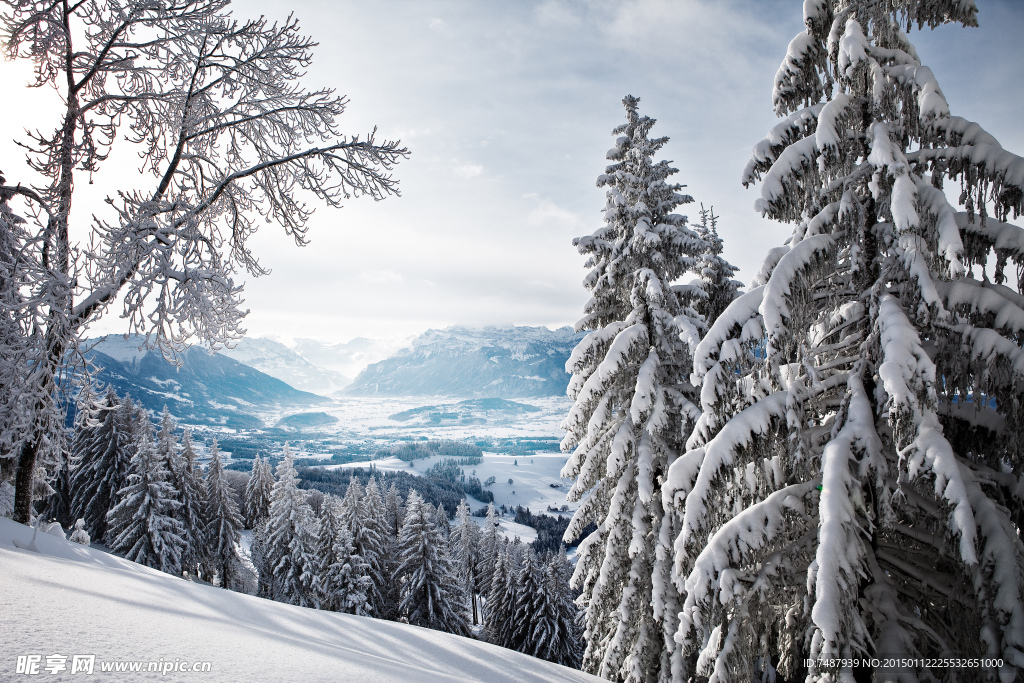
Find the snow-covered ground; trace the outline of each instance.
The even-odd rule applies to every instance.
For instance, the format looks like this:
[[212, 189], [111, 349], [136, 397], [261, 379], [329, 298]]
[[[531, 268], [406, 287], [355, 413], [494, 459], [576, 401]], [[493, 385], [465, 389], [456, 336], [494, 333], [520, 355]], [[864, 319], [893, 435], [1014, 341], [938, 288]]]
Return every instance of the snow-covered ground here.
[[[17, 539], [24, 548], [32, 541], [33, 530], [0, 517], [0, 680], [18, 680], [19, 657], [39, 656], [37, 660], [21, 659], [22, 666], [37, 665], [37, 678], [48, 681], [81, 680], [85, 674], [70, 674], [76, 655], [94, 656], [93, 675], [84, 680], [293, 681], [341, 681], [410, 683], [440, 681], [528, 682], [533, 681], [600, 681], [595, 677], [481, 642], [406, 625], [285, 605], [180, 579], [40, 532], [35, 541], [37, 550], [20, 549], [11, 542]], [[141, 662], [144, 671], [151, 661], [160, 667], [209, 662], [209, 672], [102, 673], [102, 667], [119, 662]], [[45, 668], [49, 662], [67, 667], [54, 675]]]
[[[428, 424], [392, 419], [394, 415], [426, 406], [444, 407], [457, 405], [461, 400], [448, 397], [414, 396], [339, 397], [329, 404], [318, 405], [314, 410], [335, 416], [339, 421], [333, 425], [317, 428], [316, 432], [358, 441], [367, 439], [384, 440], [404, 437], [442, 439], [562, 437], [565, 433], [558, 427], [573, 403], [566, 397], [534, 397], [514, 400], [540, 409], [535, 412], [510, 415], [497, 411], [479, 411], [484, 423], [450, 423]], [[256, 415], [267, 424], [274, 424], [287, 415], [311, 411], [309, 407], [260, 412]]]

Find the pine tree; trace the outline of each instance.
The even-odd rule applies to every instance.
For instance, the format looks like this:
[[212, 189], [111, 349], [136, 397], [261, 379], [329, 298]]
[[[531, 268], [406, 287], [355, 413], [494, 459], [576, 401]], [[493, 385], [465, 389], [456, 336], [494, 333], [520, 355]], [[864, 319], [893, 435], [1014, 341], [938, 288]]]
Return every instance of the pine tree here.
[[358, 478], [352, 475], [349, 482], [345, 495], [342, 499], [339, 510], [341, 523], [348, 527], [354, 538], [360, 534], [360, 527], [362, 522], [361, 513], [363, 494], [363, 488]]
[[450, 544], [457, 575], [461, 580], [464, 593], [469, 597], [472, 622], [475, 627], [479, 622], [477, 603], [477, 598], [479, 579], [478, 573], [480, 549], [480, 533], [479, 528], [471, 518], [470, 509], [465, 499], [462, 499], [456, 509], [456, 518], [457, 524], [451, 529]]
[[[1002, 658], [1004, 667], [973, 671], [971, 680], [1011, 680], [1024, 666], [1024, 548], [1019, 537], [1024, 503], [1012, 493], [1024, 474], [1024, 349], [1024, 297], [1007, 286], [1006, 263], [1023, 257], [1024, 230], [1004, 222], [1023, 208], [1024, 159], [1006, 151], [978, 125], [952, 115], [933, 74], [921, 62], [902, 27], [976, 22], [974, 2], [818, 0], [804, 3], [806, 30], [793, 39], [776, 79], [773, 100], [781, 121], [755, 149], [744, 180], [761, 186], [757, 208], [769, 218], [794, 224], [790, 239], [768, 255], [753, 288], [726, 308], [694, 353], [694, 382], [702, 384], [703, 414], [684, 454], [671, 465], [663, 499], [679, 512], [679, 532], [669, 540], [677, 586], [686, 593], [676, 639], [689, 667], [679, 675], [743, 681], [775, 669], [786, 680], [853, 680], [855, 673], [822, 663], [831, 658], [901, 657], [915, 662], [906, 668], [859, 670], [857, 680], [946, 680], [947, 673], [925, 664], [944, 653]], [[965, 212], [956, 212], [941, 189], [945, 178], [959, 181]]]
[[251, 475], [246, 487], [243, 502], [244, 513], [247, 527], [254, 530], [269, 517], [270, 503], [274, 484], [274, 480], [269, 461], [262, 460], [258, 454], [253, 463]]
[[91, 440], [97, 426], [95, 422], [101, 404], [93, 389], [90, 379], [86, 377], [81, 380], [81, 389], [75, 399], [76, 406], [70, 452], [64, 452], [52, 482], [54, 493], [47, 499], [45, 507], [41, 515], [44, 519], [56, 520], [65, 528], [69, 528], [77, 520], [74, 516], [74, 495], [72, 478], [73, 470], [77, 468], [87, 445]]
[[399, 540], [398, 554], [400, 562], [397, 573], [401, 581], [400, 613], [412, 624], [460, 635], [468, 635], [470, 631], [464, 615], [466, 611], [458, 585], [453, 564], [447, 552], [447, 548], [434, 524], [436, 509], [424, 501], [415, 490], [411, 490], [406, 505], [406, 513]]
[[529, 653], [536, 657], [574, 668], [579, 666], [582, 653], [581, 633], [577, 623], [578, 609], [574, 601], [569, 583], [571, 571], [563, 545], [558, 553], [553, 553], [543, 568], [543, 582], [534, 611], [531, 629], [527, 639], [533, 646]]
[[149, 432], [140, 429], [126, 485], [118, 491], [116, 504], [107, 514], [107, 544], [111, 551], [133, 561], [171, 574], [180, 575], [182, 553], [186, 545], [181, 536], [182, 526], [173, 516], [180, 504], [176, 499], [165, 463], [157, 454]]
[[221, 587], [230, 588], [237, 577], [240, 561], [237, 546], [240, 540], [240, 531], [243, 527], [243, 521], [232, 491], [225, 478], [216, 439], [213, 439], [210, 446], [210, 463], [206, 472], [205, 483], [204, 539], [206, 560], [218, 577]]
[[401, 600], [401, 589], [398, 568], [400, 563], [399, 550], [399, 538], [404, 520], [404, 503], [395, 483], [393, 481], [388, 488], [385, 497], [385, 512], [388, 531], [386, 539], [388, 558], [386, 573], [387, 580], [383, 586], [384, 593], [383, 597], [384, 611], [380, 614], [381, 618], [395, 620], [400, 618], [399, 604]]
[[504, 647], [510, 647], [511, 643], [510, 637], [515, 604], [515, 587], [511, 577], [514, 561], [510, 553], [509, 544], [503, 541], [497, 546], [495, 565], [491, 573], [491, 582], [485, 607], [484, 630], [489, 642]]
[[[661, 656], [669, 650], [673, 626], [655, 613], [655, 605], [673, 598], [655, 594], [654, 577], [669, 570], [657, 564], [656, 546], [663, 518], [661, 485], [670, 463], [683, 448], [682, 437], [699, 413], [696, 393], [688, 382], [690, 354], [704, 328], [698, 312], [682, 303], [688, 288], [671, 285], [695, 264], [695, 256], [706, 247], [688, 227], [686, 218], [671, 211], [692, 199], [677, 192], [682, 187], [667, 180], [676, 172], [667, 161], [652, 160], [668, 139], [648, 137], [655, 120], [638, 114], [638, 98], [624, 98], [627, 122], [613, 130], [617, 142], [607, 155], [613, 162], [598, 179], [598, 185], [608, 187], [604, 226], [593, 234], [573, 241], [591, 269], [583, 282], [592, 295], [576, 328], [592, 330], [575, 349], [565, 367], [573, 373], [567, 393], [576, 401], [562, 425], [567, 432], [561, 448], [572, 453], [561, 476], [576, 479], [568, 495], [570, 501], [582, 500], [566, 533], [566, 541], [578, 537], [590, 522], [597, 528], [580, 543], [574, 583], [584, 594], [587, 648], [582, 668], [606, 678], [639, 681], [666, 676], [670, 664]], [[672, 591], [672, 583], [661, 582], [660, 591]]]
[[493, 502], [489, 502], [487, 507], [485, 521], [482, 532], [480, 534], [477, 564], [477, 592], [485, 596], [489, 594], [500, 542], [500, 538], [497, 517]]
[[261, 587], [265, 585], [268, 596], [277, 601], [309, 607], [317, 607], [316, 545], [317, 540], [311, 507], [298, 487], [298, 479], [290, 449], [285, 445], [284, 457], [278, 465], [265, 538], [266, 550], [264, 565], [269, 572], [269, 576], [260, 576]]
[[344, 525], [340, 526], [332, 547], [333, 562], [329, 566], [324, 574], [322, 591], [327, 601], [321, 608], [339, 612], [364, 616], [371, 616], [371, 606], [367, 597], [372, 585], [372, 580], [368, 574], [369, 566], [356, 550], [351, 532]]
[[[182, 524], [182, 537], [186, 543], [182, 564], [183, 570], [194, 576], [198, 576], [206, 553], [206, 542], [205, 521], [207, 505], [206, 489], [201, 472], [196, 462], [197, 458], [192, 441], [190, 429], [185, 428], [179, 450], [172, 448], [168, 451], [174, 455], [171, 459], [170, 474], [181, 505], [174, 515]], [[166, 423], [163, 429], [167, 429], [171, 425]]]
[[322, 579], [317, 587], [318, 591], [317, 599], [320, 609], [332, 611], [338, 611], [336, 606], [333, 602], [333, 592], [324, 580], [331, 566], [335, 561], [335, 543], [340, 530], [345, 527], [341, 519], [340, 500], [335, 496], [328, 494], [322, 500], [315, 551], [316, 565], [313, 571]]
[[446, 511], [442, 503], [439, 501], [435, 509], [433, 522], [436, 530], [443, 543], [447, 545], [450, 539], [451, 525]]
[[701, 296], [695, 298], [692, 303], [693, 308], [700, 314], [706, 326], [710, 327], [719, 316], [739, 294], [741, 283], [733, 278], [738, 269], [721, 256], [725, 246], [717, 231], [719, 217], [714, 214], [713, 207], [705, 210], [702, 204], [700, 212], [701, 222], [694, 226], [694, 230], [704, 245], [696, 260], [694, 271], [698, 276], [697, 285], [701, 292]]
[[109, 386], [105, 400], [97, 407], [96, 426], [90, 430], [88, 442], [78, 445], [75, 456], [80, 461], [72, 476], [72, 513], [74, 517], [84, 519], [85, 529], [94, 541], [104, 541], [107, 529], [107, 514], [117, 503], [117, 492], [125, 485], [134, 451], [132, 423], [132, 404], [130, 398], [119, 399], [113, 388]]
[[353, 540], [355, 551], [367, 565], [366, 571], [370, 581], [367, 591], [367, 598], [369, 605], [368, 615], [382, 618], [387, 613], [386, 604], [386, 596], [389, 591], [388, 584], [394, 581], [388, 570], [392, 540], [388, 535], [388, 528], [385, 508], [376, 479], [372, 476], [365, 487], [360, 514], [359, 534]]
[[542, 606], [544, 583], [541, 563], [536, 553], [531, 548], [526, 548], [522, 562], [513, 572], [514, 600], [511, 625], [507, 647], [532, 655], [541, 644], [532, 640], [531, 636], [534, 632], [535, 622]]

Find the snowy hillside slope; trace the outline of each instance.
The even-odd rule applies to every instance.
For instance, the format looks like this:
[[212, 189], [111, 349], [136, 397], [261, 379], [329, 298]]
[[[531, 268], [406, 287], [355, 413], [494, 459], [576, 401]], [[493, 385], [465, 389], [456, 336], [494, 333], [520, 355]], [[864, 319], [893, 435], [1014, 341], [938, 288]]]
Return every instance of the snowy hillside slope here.
[[565, 371], [565, 362], [582, 336], [568, 327], [552, 330], [542, 327], [510, 327], [476, 328], [454, 327], [443, 330], [429, 330], [412, 341], [411, 346], [382, 361], [369, 365], [344, 392], [355, 395], [425, 395], [503, 398], [564, 395], [570, 377]]
[[351, 383], [350, 377], [311, 362], [295, 351], [276, 341], [264, 338], [247, 338], [239, 341], [234, 349], [223, 349], [219, 354], [233, 359], [278, 379], [297, 389], [323, 395], [327, 395], [339, 390]]
[[[0, 602], [3, 606], [0, 679], [15, 679], [18, 656], [41, 655], [39, 674], [48, 681], [77, 680], [70, 670], [73, 655], [95, 655], [94, 680], [153, 680], [154, 674], [101, 673], [101, 665], [122, 662], [210, 662], [209, 673], [178, 672], [160, 676], [160, 680], [328, 681], [391, 682], [482, 681], [518, 683], [550, 681], [600, 681], [595, 677], [495, 646], [418, 627], [290, 606], [194, 583], [41, 533], [35, 539], [40, 552], [16, 548], [12, 540], [28, 545], [34, 532], [29, 528], [0, 517]], [[67, 656], [67, 670], [55, 675], [43, 669], [53, 653]]]

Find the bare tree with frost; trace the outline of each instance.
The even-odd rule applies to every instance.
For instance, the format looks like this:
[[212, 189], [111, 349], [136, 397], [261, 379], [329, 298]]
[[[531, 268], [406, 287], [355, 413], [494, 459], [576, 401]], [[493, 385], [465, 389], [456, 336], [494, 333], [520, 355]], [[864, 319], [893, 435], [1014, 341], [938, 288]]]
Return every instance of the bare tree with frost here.
[[[978, 125], [950, 114], [941, 90], [901, 27], [977, 22], [972, 0], [809, 0], [803, 4], [806, 30], [793, 39], [775, 81], [773, 104], [782, 121], [755, 148], [743, 182], [761, 184], [760, 213], [795, 226], [785, 245], [770, 252], [754, 285], [723, 312], [695, 352], [693, 382], [701, 387], [702, 415], [684, 453], [669, 469], [663, 504], [680, 515], [680, 527], [672, 542], [675, 582], [684, 599], [676, 638], [686, 666], [676, 680], [747, 681], [760, 674], [791, 681], [1013, 681], [1024, 666], [1024, 549], [1020, 537], [1024, 492], [1024, 295], [1006, 272], [1007, 262], [1024, 263], [1024, 230], [1004, 221], [1021, 211], [1024, 159], [1005, 150]], [[907, 658], [911, 666], [841, 669], [827, 660], [866, 656]], [[988, 657], [1003, 664], [968, 670], [925, 667], [925, 658]], [[941, 189], [948, 180], [959, 185], [964, 211], [956, 212]]]
[[567, 542], [577, 537], [590, 522], [598, 528], [581, 542], [573, 583], [582, 590], [585, 609], [587, 649], [583, 659], [583, 669], [610, 679], [645, 681], [671, 669], [666, 641], [674, 634], [673, 611], [655, 607], [672, 603], [673, 584], [668, 580], [668, 558], [655, 556], [663, 518], [661, 486], [670, 464], [682, 447], [682, 437], [699, 413], [688, 378], [691, 352], [702, 331], [700, 315], [684, 304], [672, 283], [692, 268], [704, 243], [687, 225], [687, 218], [671, 212], [692, 198], [678, 193], [681, 186], [668, 181], [676, 171], [667, 161], [653, 161], [668, 138], [648, 138], [655, 120], [639, 114], [637, 97], [625, 97], [626, 123], [615, 128], [616, 143], [606, 156], [613, 162], [597, 180], [607, 191], [604, 226], [593, 234], [573, 241], [591, 269], [583, 284], [593, 293], [576, 328], [592, 330], [576, 347], [565, 367], [573, 374], [567, 393], [576, 401], [562, 425], [567, 432], [561, 448], [572, 453], [561, 475], [576, 479], [567, 497], [572, 501], [582, 500], [565, 534]]
[[[313, 209], [302, 200], [311, 196], [333, 208], [352, 196], [384, 197], [398, 192], [390, 170], [408, 152], [396, 142], [342, 135], [337, 121], [348, 101], [328, 89], [309, 92], [297, 82], [310, 62], [314, 42], [301, 34], [295, 17], [274, 24], [265, 18], [238, 21], [229, 14], [227, 0], [186, 0], [172, 4], [137, 0], [102, 0], [70, 3], [33, 0], [3, 0], [0, 36], [8, 58], [26, 58], [35, 64], [35, 86], [54, 87], [62, 104], [48, 133], [45, 123], [25, 141], [33, 177], [2, 188], [5, 196], [19, 194], [37, 218], [23, 238], [23, 251], [42, 275], [28, 309], [19, 309], [36, 327], [32, 381], [18, 384], [29, 389], [8, 453], [17, 454], [15, 519], [26, 523], [31, 514], [32, 486], [40, 465], [49, 463], [64, 428], [56, 398], [64, 371], [75, 356], [82, 331], [118, 299], [131, 328], [172, 356], [194, 337], [217, 346], [238, 339], [243, 312], [236, 273], [265, 273], [246, 243], [263, 219], [278, 223], [300, 245], [306, 242], [306, 224]], [[119, 189], [102, 216], [75, 219], [72, 208], [75, 191], [100, 172], [115, 143], [134, 145], [146, 181]]]

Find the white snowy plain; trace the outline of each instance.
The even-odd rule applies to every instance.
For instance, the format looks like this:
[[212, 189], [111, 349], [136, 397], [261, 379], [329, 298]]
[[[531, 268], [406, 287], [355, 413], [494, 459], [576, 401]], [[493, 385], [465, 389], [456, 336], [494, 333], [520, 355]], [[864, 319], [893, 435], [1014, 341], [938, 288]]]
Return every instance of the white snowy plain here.
[[[538, 682], [543, 681], [600, 681], [593, 676], [481, 642], [413, 626], [286, 605], [185, 580], [39, 532], [34, 541], [36, 550], [25, 549], [33, 542], [33, 529], [0, 517], [0, 680], [22, 679], [16, 672], [18, 655], [42, 655], [39, 674], [24, 679], [78, 680], [82, 675], [69, 673], [73, 654], [95, 655], [93, 680], [288, 681], [343, 681], [412, 683], [438, 681]], [[100, 673], [101, 662], [158, 661], [211, 662], [210, 672], [133, 673]], [[51, 654], [67, 655], [68, 670], [53, 675], [42, 668]]]

